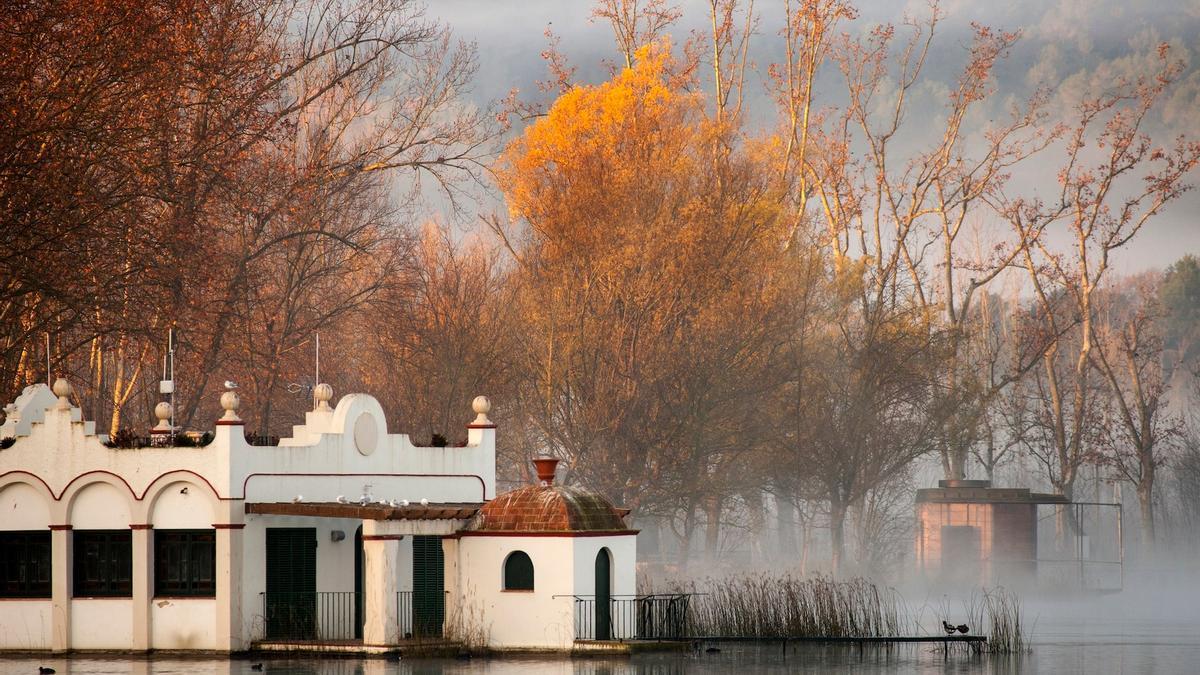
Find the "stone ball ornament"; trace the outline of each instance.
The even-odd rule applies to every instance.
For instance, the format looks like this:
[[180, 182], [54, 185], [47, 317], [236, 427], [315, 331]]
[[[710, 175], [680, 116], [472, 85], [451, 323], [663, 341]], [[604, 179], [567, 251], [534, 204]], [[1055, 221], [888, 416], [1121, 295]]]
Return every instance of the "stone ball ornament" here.
[[241, 421], [236, 412], [240, 404], [240, 398], [236, 392], [232, 390], [227, 390], [220, 396], [220, 403], [225, 412], [220, 421], [228, 423], [240, 423]]
[[169, 429], [170, 425], [169, 421], [172, 415], [172, 405], [168, 402], [164, 401], [158, 403], [154, 409], [155, 418], [158, 420], [157, 429]]
[[494, 426], [493, 422], [489, 419], [487, 414], [490, 412], [492, 406], [490, 400], [487, 396], [480, 395], [475, 397], [472, 402], [472, 410], [477, 414], [476, 418], [472, 421], [471, 426]]
[[58, 397], [58, 409], [68, 409], [70, 406], [69, 398], [73, 391], [72, 387], [66, 378], [60, 376], [55, 381], [52, 388], [53, 393]]
[[320, 383], [315, 386], [313, 393], [314, 399], [316, 403], [316, 411], [329, 412], [333, 410], [329, 403], [333, 396], [333, 390], [332, 386], [326, 383]]

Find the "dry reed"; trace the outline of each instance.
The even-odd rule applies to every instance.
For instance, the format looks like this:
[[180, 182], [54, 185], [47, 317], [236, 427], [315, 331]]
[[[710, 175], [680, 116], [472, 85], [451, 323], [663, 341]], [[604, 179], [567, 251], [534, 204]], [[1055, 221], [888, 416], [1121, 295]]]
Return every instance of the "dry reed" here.
[[827, 578], [797, 579], [790, 576], [738, 576], [716, 580], [708, 579], [692, 585], [686, 592], [694, 593], [689, 610], [689, 634], [698, 636], [779, 638], [786, 637], [887, 637], [900, 635], [902, 627], [899, 597], [892, 589], [883, 589], [864, 579], [838, 581]]
[[973, 594], [966, 606], [966, 611], [972, 625], [986, 630], [985, 634], [988, 638], [986, 645], [982, 647], [983, 651], [998, 654], [1018, 654], [1030, 651], [1029, 643], [1022, 624], [1022, 614], [1020, 601], [1016, 594], [1001, 588], [985, 589], [980, 593]]

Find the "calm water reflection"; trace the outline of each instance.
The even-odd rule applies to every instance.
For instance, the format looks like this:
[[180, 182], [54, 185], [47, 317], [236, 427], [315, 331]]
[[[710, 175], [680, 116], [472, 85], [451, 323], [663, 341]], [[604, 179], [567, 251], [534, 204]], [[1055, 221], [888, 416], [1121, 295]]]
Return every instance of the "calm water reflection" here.
[[[391, 675], [459, 673], [541, 675], [589, 675], [705, 673], [951, 673], [974, 674], [1007, 673], [1194, 673], [1200, 666], [1200, 638], [1192, 634], [1183, 640], [1159, 640], [1152, 643], [1112, 642], [1055, 642], [1038, 644], [1032, 654], [1015, 659], [951, 653], [947, 658], [939, 648], [910, 646], [866, 649], [860, 654], [856, 647], [796, 645], [783, 652], [778, 645], [723, 644], [717, 654], [646, 654], [624, 659], [506, 658], [469, 660], [435, 659], [389, 661], [375, 660], [264, 660], [263, 673], [279, 675]], [[257, 675], [250, 667], [257, 661], [237, 660], [49, 658], [0, 660], [0, 674], [32, 674], [39, 664], [53, 666], [61, 675], [105, 674], [138, 675]]]
[[910, 645], [858, 649], [852, 646], [791, 645], [785, 652], [779, 645], [721, 644], [719, 653], [678, 653], [642, 654], [627, 658], [502, 658], [462, 661], [451, 659], [355, 660], [314, 660], [262, 659], [263, 671], [254, 671], [250, 660], [47, 658], [0, 659], [0, 675], [34, 675], [39, 665], [53, 666], [60, 675], [106, 674], [129, 675], [255, 675], [259, 672], [277, 675], [395, 675], [457, 673], [533, 675], [614, 675], [625, 674], [668, 675], [687, 673], [852, 673], [951, 673], [969, 675], [1021, 673], [1153, 674], [1200, 673], [1200, 604], [1194, 584], [1187, 583], [1163, 594], [1129, 593], [1097, 601], [1026, 604], [1026, 619], [1034, 639], [1034, 652], [1016, 659], [981, 656], [962, 651], [944, 656], [941, 647]]

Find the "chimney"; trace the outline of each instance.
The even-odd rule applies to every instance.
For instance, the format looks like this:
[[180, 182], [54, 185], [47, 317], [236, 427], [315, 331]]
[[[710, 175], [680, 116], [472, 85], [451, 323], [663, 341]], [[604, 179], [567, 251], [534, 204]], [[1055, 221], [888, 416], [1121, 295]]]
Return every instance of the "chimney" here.
[[559, 459], [548, 456], [540, 456], [532, 460], [535, 467], [540, 486], [550, 486], [554, 483], [555, 472]]

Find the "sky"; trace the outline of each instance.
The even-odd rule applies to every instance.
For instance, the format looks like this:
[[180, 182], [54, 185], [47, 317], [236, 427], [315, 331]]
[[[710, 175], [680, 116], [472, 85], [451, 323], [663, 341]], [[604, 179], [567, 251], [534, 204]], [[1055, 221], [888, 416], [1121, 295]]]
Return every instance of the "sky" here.
[[[922, 132], [936, 131], [936, 125], [926, 121], [940, 116], [946, 93], [965, 60], [972, 21], [1006, 30], [1020, 30], [1022, 37], [1007, 60], [996, 71], [997, 96], [972, 121], [979, 127], [1042, 84], [1056, 93], [1053, 109], [1065, 117], [1080, 95], [1124, 75], [1144, 71], [1153, 61], [1154, 48], [1162, 41], [1172, 45], [1172, 54], [1186, 63], [1185, 72], [1161, 107], [1152, 127], [1156, 141], [1184, 134], [1200, 140], [1200, 0], [1129, 1], [1113, 0], [1018, 0], [999, 2], [951, 0], [941, 3], [945, 16], [932, 49], [920, 104], [914, 108], [904, 132], [919, 144]], [[475, 105], [485, 106], [504, 98], [513, 87], [532, 95], [547, 73], [541, 54], [548, 44], [543, 32], [548, 28], [561, 38], [561, 49], [575, 67], [578, 81], [596, 83], [609, 75], [604, 62], [617, 57], [608, 25], [590, 20], [592, 0], [430, 0], [429, 15], [448, 24], [457, 38], [476, 43], [481, 65], [472, 93]], [[1169, 207], [1119, 257], [1113, 271], [1124, 274], [1164, 267], [1185, 254], [1200, 254], [1200, 190], [1195, 190]], [[764, 128], [774, 123], [774, 113], [763, 83], [768, 64], [782, 61], [782, 45], [778, 33], [783, 18], [783, 0], [755, 0], [754, 7], [760, 21], [750, 49], [755, 71], [746, 87], [751, 124]], [[855, 34], [881, 23], [901, 23], [906, 16], [928, 17], [928, 4], [912, 0], [865, 0], [858, 3], [860, 17], [844, 29]], [[1013, 179], [1023, 190], [1053, 188], [1060, 154], [1029, 165]], [[677, 44], [707, 25], [705, 0], [680, 0], [684, 15], [671, 34]], [[833, 100], [840, 88], [832, 67], [818, 84], [818, 96]], [[977, 224], [983, 231], [1000, 226], [986, 221]]]

